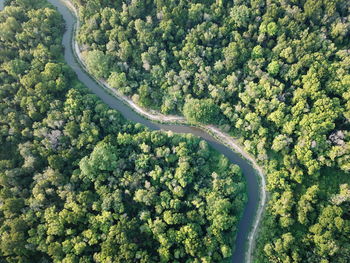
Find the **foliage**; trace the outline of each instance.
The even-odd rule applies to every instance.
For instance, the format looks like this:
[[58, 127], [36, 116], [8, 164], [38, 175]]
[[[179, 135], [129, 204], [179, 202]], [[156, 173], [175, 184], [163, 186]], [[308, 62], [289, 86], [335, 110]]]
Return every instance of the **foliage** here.
[[220, 112], [219, 108], [212, 99], [190, 99], [188, 100], [187, 100], [184, 106], [184, 115], [188, 120], [192, 122], [209, 123], [215, 123], [215, 121], [217, 117]]
[[[347, 206], [332, 204], [332, 196], [339, 194], [340, 185], [349, 183], [348, 177], [350, 170], [350, 77], [349, 73], [350, 61], [349, 47], [350, 31], [349, 16], [350, 2], [342, 0], [293, 0], [183, 1], [147, 1], [147, 5], [137, 5], [138, 1], [119, 1], [117, 5], [107, 1], [75, 1], [79, 7], [83, 26], [80, 31], [80, 42], [90, 50], [99, 49], [112, 58], [111, 72], [125, 73], [128, 94], [144, 105], [167, 113], [181, 113], [192, 121], [218, 124], [240, 138], [246, 149], [256, 157], [267, 172], [268, 188], [271, 197], [256, 250], [256, 262], [349, 262], [348, 247], [350, 243], [348, 232], [349, 219]], [[322, 187], [324, 178], [337, 187]], [[101, 35], [104, 41], [97, 43], [93, 35]], [[332, 221], [340, 223], [331, 225]]]
[[105, 78], [108, 76], [109, 62], [108, 56], [103, 53], [102, 51], [94, 50], [93, 51], [89, 51], [86, 56], [86, 62], [88, 70], [92, 72], [96, 77], [101, 78]]
[[[0, 262], [148, 262], [223, 262], [230, 257], [239, 218], [246, 202], [244, 182], [239, 167], [228, 163], [227, 159], [213, 151], [206, 142], [195, 137], [148, 130], [139, 124], [128, 123], [117, 111], [111, 109], [79, 83], [73, 72], [63, 61], [61, 42], [64, 27], [59, 13], [41, 1], [15, 0], [0, 13], [0, 184]], [[98, 77], [105, 77], [108, 66], [106, 55], [98, 51], [90, 51], [88, 61], [89, 67]], [[110, 82], [117, 87], [123, 87], [126, 82], [124, 73], [114, 73], [110, 78]], [[133, 9], [134, 16], [139, 14], [138, 4]]]

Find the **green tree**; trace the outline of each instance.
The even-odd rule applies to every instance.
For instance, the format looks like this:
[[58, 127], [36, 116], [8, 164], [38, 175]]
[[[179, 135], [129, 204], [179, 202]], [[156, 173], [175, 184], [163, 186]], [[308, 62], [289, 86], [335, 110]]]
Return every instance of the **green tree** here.
[[273, 76], [277, 75], [279, 73], [280, 69], [280, 67], [279, 62], [274, 60], [273, 62], [272, 60], [272, 62], [268, 64], [267, 71]]
[[94, 75], [98, 78], [107, 78], [109, 75], [110, 64], [110, 60], [108, 56], [101, 51], [95, 50], [91, 51], [88, 51], [85, 59], [88, 70]]
[[185, 102], [183, 110], [184, 115], [188, 120], [192, 122], [211, 123], [216, 123], [217, 120], [220, 113], [220, 109], [214, 101], [210, 99], [189, 99]]

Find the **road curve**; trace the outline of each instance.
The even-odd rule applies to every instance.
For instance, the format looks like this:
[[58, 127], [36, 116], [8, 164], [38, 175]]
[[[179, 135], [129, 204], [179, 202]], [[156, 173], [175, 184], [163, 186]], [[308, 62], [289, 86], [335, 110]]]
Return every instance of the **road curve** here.
[[[64, 57], [66, 61], [76, 73], [80, 81], [112, 108], [116, 109], [127, 119], [131, 121], [140, 123], [152, 130], [162, 130], [171, 131], [179, 133], [190, 133], [200, 137], [207, 141], [214, 149], [223, 154], [233, 163], [239, 165], [247, 181], [247, 186], [248, 200], [241, 219], [238, 225], [238, 230], [235, 245], [235, 249], [232, 259], [233, 263], [251, 262], [255, 239], [257, 231], [266, 203], [266, 184], [263, 171], [252, 156], [245, 152], [238, 142], [229, 135], [222, 132], [216, 127], [209, 125], [197, 127], [191, 127], [182, 116], [166, 116], [153, 111], [147, 111], [137, 105], [128, 98], [119, 94], [114, 90], [110, 88], [101, 81], [95, 79], [88, 74], [84, 66], [84, 62], [80, 58], [80, 53], [79, 48], [74, 40], [75, 29], [77, 18], [76, 12], [74, 8], [68, 0], [47, 0], [55, 6], [62, 15], [66, 24], [66, 31], [64, 34], [62, 43], [65, 48]], [[0, 10], [2, 10], [4, 4], [4, 0], [0, 0]]]

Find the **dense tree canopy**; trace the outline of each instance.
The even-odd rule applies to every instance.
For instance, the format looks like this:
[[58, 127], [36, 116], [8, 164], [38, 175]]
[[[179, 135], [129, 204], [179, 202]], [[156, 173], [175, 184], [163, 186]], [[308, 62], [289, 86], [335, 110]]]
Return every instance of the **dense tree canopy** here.
[[[0, 262], [55, 262], [59, 263], [116, 262], [227, 262], [232, 252], [238, 221], [246, 201], [244, 181], [238, 165], [230, 164], [225, 157], [213, 151], [206, 142], [195, 137], [155, 131], [149, 131], [139, 124], [127, 122], [117, 111], [111, 109], [83, 86], [63, 60], [61, 43], [64, 26], [61, 16], [44, 1], [15, 0], [0, 13], [0, 231]], [[110, 63], [102, 51], [91, 51], [88, 58], [89, 67], [98, 77], [105, 77]], [[125, 75], [116, 71], [109, 79], [118, 87], [122, 87], [126, 81]], [[133, 10], [135, 17], [140, 11], [137, 4]], [[96, 38], [103, 42], [103, 34], [94, 34]], [[130, 54], [124, 49], [122, 57], [126, 59]]]
[[[350, 65], [350, 2], [345, 0], [291, 0], [183, 1], [117, 1], [75, 0], [83, 23], [79, 36], [79, 42], [89, 53], [97, 49], [112, 60], [108, 73], [111, 85], [134, 99], [143, 106], [159, 110], [163, 113], [181, 113], [191, 121], [218, 124], [233, 135], [239, 137], [247, 150], [256, 156], [267, 172], [268, 188], [271, 197], [256, 252], [256, 262], [349, 262], [349, 207], [344, 203], [332, 203], [333, 196], [341, 194], [341, 185], [349, 185], [350, 159], [350, 77], [349, 73]], [[123, 76], [116, 86], [112, 76]]]

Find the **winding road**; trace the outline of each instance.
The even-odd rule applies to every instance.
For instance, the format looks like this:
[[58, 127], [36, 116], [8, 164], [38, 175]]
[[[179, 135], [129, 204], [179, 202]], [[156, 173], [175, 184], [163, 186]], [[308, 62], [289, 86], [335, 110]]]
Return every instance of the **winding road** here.
[[[253, 157], [243, 150], [236, 140], [229, 135], [224, 133], [217, 128], [209, 125], [197, 127], [191, 127], [182, 116], [166, 116], [153, 111], [148, 111], [140, 107], [134, 103], [128, 98], [118, 93], [99, 80], [95, 80], [86, 70], [83, 62], [80, 56], [80, 51], [73, 37], [75, 33], [75, 29], [77, 20], [77, 12], [68, 0], [47, 0], [55, 6], [62, 15], [66, 24], [66, 31], [64, 34], [62, 44], [65, 46], [64, 57], [68, 65], [74, 70], [80, 81], [112, 108], [116, 109], [127, 119], [131, 121], [140, 123], [152, 130], [164, 130], [179, 133], [190, 133], [200, 137], [207, 141], [214, 149], [223, 154], [233, 163], [239, 165], [247, 181], [247, 186], [248, 200], [238, 227], [237, 237], [235, 243], [235, 249], [232, 259], [233, 263], [251, 262], [255, 239], [258, 228], [266, 202], [266, 186], [264, 174], [262, 170], [258, 165]], [[0, 10], [3, 8], [4, 0], [0, 0]]]

